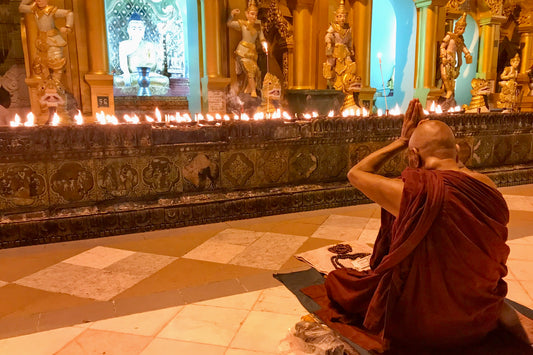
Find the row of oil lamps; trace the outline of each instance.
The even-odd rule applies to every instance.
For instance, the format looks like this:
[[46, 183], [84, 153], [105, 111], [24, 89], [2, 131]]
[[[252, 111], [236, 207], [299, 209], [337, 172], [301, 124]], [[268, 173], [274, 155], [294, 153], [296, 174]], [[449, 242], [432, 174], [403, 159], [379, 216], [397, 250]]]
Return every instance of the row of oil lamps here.
[[[206, 124], [210, 125], [223, 122], [240, 121], [257, 121], [273, 119], [273, 120], [280, 119], [287, 121], [302, 120], [310, 120], [320, 115], [316, 112], [292, 115], [285, 111], [278, 109], [272, 113], [259, 112], [250, 117], [245, 113], [238, 115], [218, 114], [208, 114], [204, 115], [200, 113], [192, 116], [188, 113], [183, 113], [178, 112], [174, 115], [167, 114], [163, 115], [157, 107], [154, 113], [154, 117], [147, 115], [142, 119], [135, 114], [129, 115], [124, 115], [122, 121], [114, 115], [105, 114], [104, 112], [96, 113], [96, 123], [103, 125], [109, 124], [113, 125], [124, 124], [156, 123], [172, 125], [181, 124]], [[17, 114], [10, 123], [10, 127], [30, 127], [35, 126], [35, 118], [34, 114], [30, 112], [26, 117], [26, 121], [22, 123], [22, 118]], [[342, 112], [342, 117], [369, 117], [369, 112], [364, 108], [360, 109], [347, 109]], [[433, 102], [429, 110], [423, 110], [427, 114], [433, 113], [438, 114], [443, 113], [441, 107]], [[385, 114], [391, 116], [398, 116], [402, 114], [398, 103], [394, 108], [386, 112]], [[83, 116], [79, 110], [78, 114], [74, 116], [74, 125], [84, 125], [84, 120]], [[50, 126], [57, 126], [61, 124], [61, 120], [60, 115], [54, 114], [50, 122]], [[459, 106], [452, 108], [447, 112], [461, 112]], [[377, 116], [380, 117], [385, 113], [381, 109], [378, 109]], [[334, 111], [330, 111], [327, 117], [335, 117]]]

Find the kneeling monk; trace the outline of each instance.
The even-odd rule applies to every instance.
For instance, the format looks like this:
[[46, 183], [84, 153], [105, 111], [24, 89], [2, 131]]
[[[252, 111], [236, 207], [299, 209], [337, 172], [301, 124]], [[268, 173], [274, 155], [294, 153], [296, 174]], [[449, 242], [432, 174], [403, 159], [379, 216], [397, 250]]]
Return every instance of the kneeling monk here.
[[[422, 106], [418, 100], [412, 100], [406, 113], [400, 138], [363, 159], [348, 172], [350, 183], [382, 207], [382, 226], [374, 247], [370, 271], [360, 272], [353, 269], [339, 269], [330, 273], [325, 282], [326, 291], [333, 307], [341, 313], [345, 322], [360, 320], [365, 328], [380, 335], [383, 340], [398, 344], [435, 347], [463, 345], [479, 341], [489, 332], [496, 328], [503, 309], [507, 286], [502, 278], [507, 274], [506, 261], [510, 250], [506, 244], [509, 212], [505, 201], [495, 185], [487, 176], [468, 170], [459, 163], [458, 152], [453, 133], [447, 125], [440, 121], [425, 120]], [[408, 148], [409, 167], [402, 172], [402, 179], [391, 179], [376, 174], [380, 167], [395, 155]]]

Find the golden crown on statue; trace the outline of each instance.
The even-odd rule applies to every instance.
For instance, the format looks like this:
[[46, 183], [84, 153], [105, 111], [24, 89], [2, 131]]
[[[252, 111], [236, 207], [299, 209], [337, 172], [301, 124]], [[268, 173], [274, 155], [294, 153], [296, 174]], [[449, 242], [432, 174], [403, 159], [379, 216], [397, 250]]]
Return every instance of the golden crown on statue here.
[[247, 9], [248, 11], [252, 10], [257, 12], [258, 10], [258, 6], [257, 8], [256, 1], [254, 0], [249, 0]]
[[335, 13], [338, 14], [342, 13], [347, 14], [347, 12], [345, 8], [345, 2], [346, 1], [342, 0], [340, 2], [340, 4], [338, 8]]

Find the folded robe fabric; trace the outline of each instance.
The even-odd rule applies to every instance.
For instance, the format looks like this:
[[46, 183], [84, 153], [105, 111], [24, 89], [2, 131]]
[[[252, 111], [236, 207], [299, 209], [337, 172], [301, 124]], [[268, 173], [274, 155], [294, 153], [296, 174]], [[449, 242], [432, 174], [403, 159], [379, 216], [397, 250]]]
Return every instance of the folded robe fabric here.
[[[325, 287], [331, 304], [320, 303], [324, 308], [316, 313], [323, 319], [333, 322], [360, 324], [378, 337], [371, 336], [373, 341], [381, 337], [382, 344], [389, 341], [408, 345], [444, 347], [474, 343], [496, 328], [500, 312], [508, 285], [501, 279], [508, 273], [505, 265], [509, 250], [506, 244], [509, 213], [502, 195], [495, 189], [461, 172], [417, 169], [408, 168], [402, 174], [404, 187], [398, 219], [382, 210], [382, 226], [375, 245], [371, 263], [372, 271], [361, 272], [351, 269], [342, 269], [330, 272], [324, 285], [301, 290], [313, 298], [322, 292], [316, 288]], [[369, 348], [380, 349], [373, 343]]]

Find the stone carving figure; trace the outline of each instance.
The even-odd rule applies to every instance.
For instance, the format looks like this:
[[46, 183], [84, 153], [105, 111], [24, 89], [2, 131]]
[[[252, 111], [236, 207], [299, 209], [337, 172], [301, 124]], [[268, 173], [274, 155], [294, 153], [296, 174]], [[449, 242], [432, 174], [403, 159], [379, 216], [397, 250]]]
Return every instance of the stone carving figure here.
[[440, 66], [441, 76], [445, 92], [445, 99], [454, 99], [455, 85], [455, 79], [459, 76], [462, 63], [462, 55], [464, 52], [466, 63], [468, 64], [472, 63], [472, 57], [468, 49], [465, 45], [463, 35], [466, 28], [466, 13], [463, 14], [456, 23], [453, 32], [448, 32], [444, 38], [440, 47], [440, 58], [441, 62]]
[[500, 77], [502, 80], [497, 83], [501, 86], [501, 90], [497, 104], [498, 108], [505, 108], [514, 109], [516, 105], [517, 101], [517, 87], [518, 85], [516, 80], [518, 76], [519, 72], [518, 67], [520, 63], [520, 58], [518, 52], [510, 61], [510, 66], [505, 67]]
[[355, 55], [351, 29], [348, 23], [346, 22], [347, 12], [344, 5], [344, 0], [341, 0], [340, 6], [335, 13], [335, 22], [330, 24], [325, 37], [326, 47], [326, 61], [323, 66], [323, 75], [328, 81], [329, 86], [336, 90], [345, 91], [346, 84], [344, 81], [345, 76], [355, 77], [356, 64], [354, 59]]
[[169, 85], [169, 80], [166, 76], [156, 73], [160, 55], [156, 45], [149, 41], [145, 40], [146, 23], [138, 13], [133, 13], [128, 23], [127, 31], [129, 39], [120, 42], [118, 51], [120, 68], [124, 74], [120, 75], [115, 75], [114, 80], [115, 87], [123, 88], [126, 93], [136, 93], [139, 86], [139, 68], [149, 68], [149, 75], [150, 87], [154, 95], [163, 95], [168, 91]]
[[235, 71], [238, 77], [239, 85], [239, 92], [249, 94], [253, 97], [257, 97], [257, 88], [260, 87], [261, 73], [257, 63], [258, 55], [256, 47], [258, 41], [262, 43], [263, 51], [266, 43], [262, 28], [261, 23], [257, 21], [258, 8], [254, 0], [250, 0], [247, 8], [245, 12], [246, 20], [235, 20], [234, 17], [240, 13], [240, 9], [233, 9], [227, 22], [227, 26], [242, 33], [242, 38], [235, 51]]
[[[63, 50], [67, 43], [62, 35], [72, 31], [72, 28], [74, 19], [72, 11], [64, 9], [59, 9], [55, 6], [49, 5], [47, 0], [22, 0], [19, 6], [20, 13], [32, 13], [36, 20], [38, 31], [37, 39], [35, 44], [37, 49], [38, 56], [33, 59], [33, 68], [35, 73], [45, 79], [51, 79], [55, 82], [55, 86], [59, 88], [66, 61]], [[55, 23], [55, 18], [66, 18], [66, 26], [57, 29]]]

